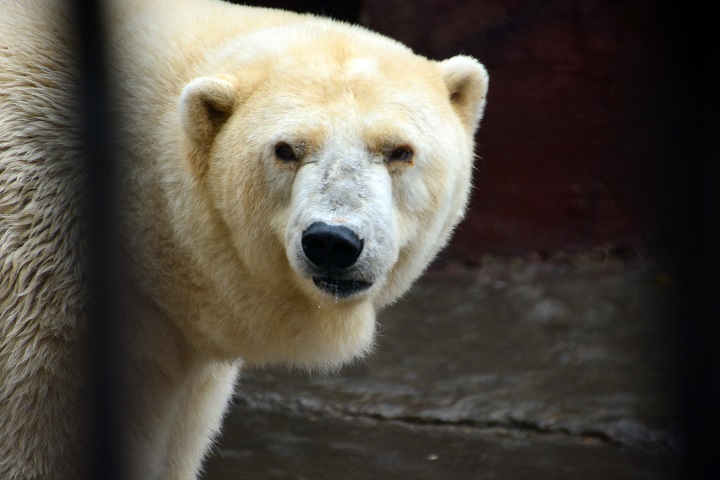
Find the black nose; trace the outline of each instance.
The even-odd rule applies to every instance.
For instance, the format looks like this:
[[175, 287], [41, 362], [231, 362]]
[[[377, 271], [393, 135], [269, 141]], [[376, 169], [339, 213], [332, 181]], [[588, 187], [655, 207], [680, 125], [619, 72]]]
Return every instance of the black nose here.
[[346, 227], [335, 225], [329, 225], [322, 222], [317, 222], [310, 225], [303, 233], [301, 242], [304, 253], [310, 262], [318, 267], [342, 269], [354, 264], [362, 251], [364, 243], [353, 231]]

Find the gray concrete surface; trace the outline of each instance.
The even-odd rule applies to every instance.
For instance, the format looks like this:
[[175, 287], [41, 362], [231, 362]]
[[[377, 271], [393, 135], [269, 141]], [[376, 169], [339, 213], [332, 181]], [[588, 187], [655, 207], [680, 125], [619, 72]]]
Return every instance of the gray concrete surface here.
[[402, 301], [382, 313], [380, 335], [375, 354], [331, 377], [312, 377], [296, 372], [273, 370], [245, 372], [221, 440], [207, 466], [205, 479], [300, 479], [678, 479], [679, 463], [673, 397], [669, 382], [673, 374], [671, 342], [665, 317], [673, 284], [651, 266], [592, 260], [568, 266], [501, 263], [472, 269], [456, 266], [434, 267]]

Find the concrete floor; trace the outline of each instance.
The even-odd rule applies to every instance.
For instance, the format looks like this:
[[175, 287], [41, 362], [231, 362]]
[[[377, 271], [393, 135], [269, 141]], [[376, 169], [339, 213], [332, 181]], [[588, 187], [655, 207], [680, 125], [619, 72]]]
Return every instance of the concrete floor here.
[[309, 378], [304, 374], [270, 370], [245, 372], [222, 438], [206, 468], [206, 479], [601, 479], [679, 479], [679, 447], [674, 433], [677, 427], [672, 391], [673, 364], [666, 318], [672, 283], [652, 266], [591, 260], [564, 266], [486, 261], [483, 268], [472, 269], [449, 265], [432, 269], [403, 300], [381, 314], [377, 352], [333, 377]]

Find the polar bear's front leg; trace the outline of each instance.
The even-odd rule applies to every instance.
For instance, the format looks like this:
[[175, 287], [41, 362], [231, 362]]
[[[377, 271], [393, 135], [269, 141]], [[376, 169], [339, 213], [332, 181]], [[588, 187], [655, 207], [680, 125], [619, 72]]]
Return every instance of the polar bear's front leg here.
[[121, 376], [124, 386], [121, 391], [125, 392], [122, 411], [125, 461], [127, 470], [122, 477], [134, 480], [191, 480], [197, 478], [204, 456], [220, 429], [222, 419], [231, 398], [235, 381], [241, 362], [237, 360], [222, 360], [199, 352], [190, 346], [183, 336], [162, 311], [144, 296], [134, 294], [129, 286], [122, 302], [125, 309], [124, 337], [120, 343], [124, 351]]
[[188, 380], [174, 426], [171, 431], [166, 460], [167, 474], [164, 478], [179, 480], [195, 479], [207, 452], [220, 431], [222, 419], [231, 399], [236, 378], [238, 374], [239, 364], [214, 362], [203, 366]]

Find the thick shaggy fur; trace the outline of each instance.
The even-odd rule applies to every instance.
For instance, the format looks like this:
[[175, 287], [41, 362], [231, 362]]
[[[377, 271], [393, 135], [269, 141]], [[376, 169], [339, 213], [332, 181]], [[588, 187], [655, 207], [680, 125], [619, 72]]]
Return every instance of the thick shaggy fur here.
[[[128, 393], [123, 409], [126, 478], [194, 478], [219, 427], [241, 362], [260, 365], [279, 363], [326, 371], [365, 354], [372, 346], [375, 312], [405, 292], [445, 242], [464, 212], [470, 188], [474, 134], [483, 112], [488, 74], [476, 60], [461, 56], [437, 63], [418, 56], [400, 44], [360, 28], [294, 13], [229, 5], [215, 0], [116, 0], [108, 5], [111, 61], [123, 148], [118, 183], [118, 245], [123, 255], [122, 334], [118, 340], [124, 357], [120, 389]], [[82, 478], [87, 357], [85, 272], [82, 161], [79, 150], [77, 73], [68, 12], [60, 0], [18, 0], [2, 3], [0, 30], [0, 478]], [[346, 292], [329, 288], [303, 250], [301, 239], [310, 224], [344, 225], [363, 240], [362, 255], [340, 275], [355, 287]]]

